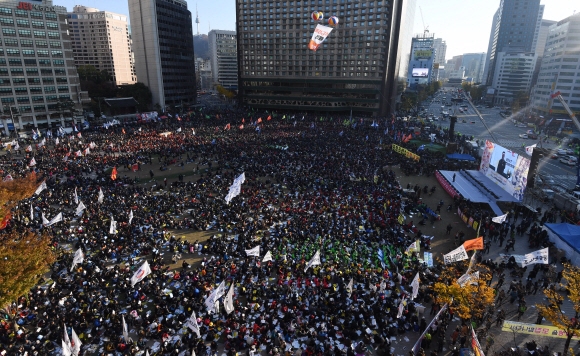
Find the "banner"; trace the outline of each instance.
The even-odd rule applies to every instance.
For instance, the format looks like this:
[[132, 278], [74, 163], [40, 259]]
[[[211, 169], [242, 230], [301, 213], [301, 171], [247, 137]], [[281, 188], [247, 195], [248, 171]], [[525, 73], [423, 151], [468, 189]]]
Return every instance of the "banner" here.
[[320, 257], [320, 251], [318, 250], [309, 262], [305, 268], [304, 272], [305, 272], [312, 266], [321, 264]]
[[472, 338], [471, 343], [472, 348], [476, 356], [485, 356], [485, 355], [481, 347], [480, 343], [474, 330], [472, 326], [471, 328], [471, 334]]
[[424, 258], [423, 258], [425, 263], [426, 263], [428, 267], [433, 267], [433, 254], [429, 252], [424, 252]]
[[[512, 332], [541, 336], [560, 338], [567, 338], [567, 334], [565, 331], [558, 328], [554, 326], [524, 323], [513, 321], [508, 320], [504, 320], [502, 327], [502, 331]], [[580, 336], [574, 336], [571, 338], [574, 340], [580, 340]]]
[[273, 260], [272, 255], [270, 251], [267, 251], [267, 252], [262, 260], [262, 262], [274, 261]]
[[312, 35], [312, 37], [308, 45], [308, 49], [315, 51], [318, 49], [321, 44], [327, 37], [333, 29], [333, 28], [321, 25], [322, 24], [317, 24], [317, 25]]
[[463, 260], [468, 259], [468, 256], [466, 251], [463, 245], [461, 245], [461, 246], [452, 251], [444, 256], [444, 263], [447, 264]]
[[251, 249], [245, 251], [247, 255], [248, 256], [252, 256], [259, 257], [260, 255], [260, 245], [257, 246]]
[[438, 320], [442, 313], [447, 310], [448, 306], [448, 304], [444, 304], [443, 306], [427, 326], [415, 344], [412, 349], [412, 353], [416, 356], [418, 352], [421, 344], [421, 342], [427, 332], [434, 323], [437, 319]]
[[464, 287], [467, 283], [472, 282], [469, 284], [477, 284], [477, 280], [479, 280], [479, 271], [476, 272], [472, 274], [466, 273], [459, 278], [457, 279], [457, 283], [462, 287]]
[[501, 224], [502, 223], [505, 221], [506, 221], [508, 213], [503, 215], [492, 218], [492, 222], [499, 223]]
[[198, 338], [200, 338], [200, 333], [199, 326], [197, 322], [197, 319], [194, 311], [192, 314], [188, 320], [187, 320], [185, 325], [197, 334]]
[[224, 308], [227, 314], [231, 314], [230, 313], [235, 310], [233, 302], [234, 288], [234, 283], [231, 283], [230, 289], [229, 290], [224, 300]]
[[134, 285], [142, 280], [151, 273], [151, 270], [149, 265], [147, 261], [145, 261], [134, 274], [131, 279], [132, 288]]
[[413, 300], [417, 296], [419, 288], [420, 281], [419, 277], [419, 273], [417, 273], [411, 283], [412, 291], [411, 300]]
[[72, 269], [73, 271], [75, 265], [83, 262], [84, 260], [84, 254], [81, 248], [79, 248], [75, 253], [70, 271], [72, 272]]
[[545, 248], [540, 250], [534, 251], [528, 254], [525, 254], [522, 263], [522, 267], [525, 267], [529, 265], [538, 263], [543, 264], [548, 264], [549, 256], [549, 248]]
[[420, 156], [402, 147], [395, 144], [392, 144], [392, 150], [395, 152], [405, 156], [407, 158], [414, 159], [412, 160], [418, 161], [420, 160]]
[[477, 238], [465, 241], [463, 245], [466, 251], [477, 250], [482, 250], [484, 246], [483, 242], [483, 238], [482, 236]]

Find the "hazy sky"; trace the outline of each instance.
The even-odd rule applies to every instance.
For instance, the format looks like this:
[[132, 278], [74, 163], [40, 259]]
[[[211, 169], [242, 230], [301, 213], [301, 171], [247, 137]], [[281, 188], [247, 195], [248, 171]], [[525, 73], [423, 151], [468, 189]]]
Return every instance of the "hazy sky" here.
[[[414, 29], [414, 33], [422, 33], [424, 29], [421, 18], [421, 8], [425, 25], [436, 37], [445, 39], [447, 45], [446, 59], [458, 54], [477, 52], [486, 52], [487, 48], [493, 15], [499, 5], [499, 0], [417, 0]], [[226, 30], [235, 30], [235, 0], [209, 0], [193, 1], [189, 0], [188, 7], [195, 17], [196, 3], [198, 8], [200, 23], [199, 32], [207, 34], [208, 28]], [[71, 11], [74, 5], [83, 5], [128, 15], [128, 0], [53, 0], [53, 4], [65, 6]], [[540, 0], [545, 6], [544, 19], [559, 21], [573, 14], [574, 10], [580, 11], [580, 3], [576, 0]], [[193, 30], [196, 34], [196, 27], [194, 22]]]
[[[414, 33], [422, 33], [424, 29], [421, 17], [421, 8], [425, 25], [429, 28], [430, 33], [434, 33], [436, 38], [441, 38], [445, 40], [447, 45], [446, 59], [465, 53], [474, 53], [487, 51], [493, 16], [499, 5], [500, 0], [442, 0], [438, 1], [428, 0], [417, 0], [417, 5], [415, 17]], [[541, 4], [545, 5], [543, 19], [559, 21], [573, 14], [575, 10], [580, 12], [580, 2], [572, 0], [541, 0]]]

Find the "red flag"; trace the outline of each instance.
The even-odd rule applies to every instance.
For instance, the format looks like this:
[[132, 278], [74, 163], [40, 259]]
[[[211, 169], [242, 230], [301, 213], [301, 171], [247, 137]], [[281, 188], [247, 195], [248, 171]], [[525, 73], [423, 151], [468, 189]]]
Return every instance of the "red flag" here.
[[262, 118], [258, 118], [257, 123], [262, 123]]
[[244, 126], [242, 123], [239, 127], [240, 131], [241, 130], [245, 127]]
[[139, 167], [138, 163], [136, 163], [132, 165], [132, 168], [133, 172], [137, 172]]
[[271, 116], [270, 115], [267, 117], [267, 121], [270, 121], [271, 120]]
[[8, 223], [11, 218], [12, 217], [10, 213], [7, 213], [6, 215], [0, 224], [0, 230], [4, 229], [6, 228]]
[[224, 130], [230, 130], [231, 127], [229, 122], [225, 127]]
[[122, 129], [122, 133], [125, 134], [126, 133], [123, 127]]
[[242, 123], [245, 123], [245, 118], [243, 118], [242, 121]]
[[112, 180], [116, 180], [117, 178], [117, 171], [116, 167], [114, 167], [111, 173], [111, 178]]

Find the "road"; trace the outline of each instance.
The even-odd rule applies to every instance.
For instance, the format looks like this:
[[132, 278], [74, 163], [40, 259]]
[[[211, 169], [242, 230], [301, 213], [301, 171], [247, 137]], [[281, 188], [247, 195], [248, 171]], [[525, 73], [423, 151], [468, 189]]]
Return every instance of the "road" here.
[[[471, 106], [465, 99], [461, 105], [469, 105], [465, 109], [463, 113], [459, 112], [460, 107], [454, 103], [452, 107], [445, 106], [444, 110], [451, 114], [455, 114], [458, 118], [455, 128], [455, 132], [474, 137], [474, 139], [480, 141], [489, 140], [513, 151], [519, 154], [525, 154], [524, 147], [532, 145], [535, 143], [540, 146], [538, 140], [527, 139], [518, 137], [523, 134], [530, 128], [516, 126], [510, 119], [503, 118], [500, 114], [500, 108], [476, 108]], [[540, 165], [540, 176], [550, 176], [556, 184], [566, 189], [570, 189], [574, 187], [576, 182], [576, 176], [575, 167], [571, 167], [562, 163], [557, 159], [551, 159], [547, 158]], [[430, 102], [423, 104], [429, 113], [439, 116], [442, 109], [442, 103], [434, 102]], [[561, 146], [553, 142], [543, 142], [542, 147], [555, 150]], [[438, 121], [442, 128], [449, 128], [449, 119], [442, 121]], [[446, 94], [447, 101], [450, 101], [450, 94]], [[481, 114], [481, 118], [477, 115], [477, 111]]]

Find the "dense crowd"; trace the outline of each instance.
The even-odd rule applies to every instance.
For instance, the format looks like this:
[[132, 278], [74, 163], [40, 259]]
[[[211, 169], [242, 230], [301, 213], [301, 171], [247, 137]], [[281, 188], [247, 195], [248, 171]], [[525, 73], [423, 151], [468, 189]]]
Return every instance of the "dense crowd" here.
[[[390, 339], [410, 331], [425, 331], [426, 324], [418, 312], [434, 301], [428, 286], [436, 279], [440, 266], [427, 267], [416, 251], [431, 241], [414, 225], [400, 219], [401, 215], [423, 204], [420, 200], [403, 198], [402, 188], [390, 166], [400, 164], [426, 174], [449, 163], [440, 155], [432, 152], [424, 167], [390, 151], [389, 144], [400, 143], [410, 124], [389, 118], [379, 121], [379, 128], [359, 119], [280, 116], [267, 121], [268, 113], [246, 115], [226, 111], [216, 118], [194, 113], [172, 121], [96, 129], [76, 134], [20, 143], [20, 150], [2, 157], [4, 175], [19, 177], [34, 169], [45, 177], [48, 188], [18, 206], [7, 229], [51, 234], [60, 257], [51, 270], [28, 295], [13, 303], [0, 327], [0, 350], [9, 355], [60, 355], [63, 335], [76, 332], [83, 344], [80, 354], [166, 355], [215, 354], [218, 349], [228, 354], [265, 352], [275, 355], [358, 355], [369, 351], [381, 355], [392, 355], [396, 348]], [[221, 305], [212, 313], [204, 301], [222, 283], [234, 286], [234, 311], [228, 314]], [[152, 188], [126, 176], [135, 167], [153, 181], [161, 170], [171, 169], [179, 179], [167, 186], [158, 181]], [[223, 200], [234, 178], [243, 172], [246, 178], [241, 194], [228, 204]], [[153, 273], [132, 287], [130, 281], [134, 271], [147, 260]], [[179, 231], [211, 231], [213, 235], [208, 241], [185, 241]], [[51, 217], [63, 212], [63, 221], [43, 228], [41, 216]], [[185, 326], [193, 311], [197, 317], [201, 336]], [[73, 254], [79, 247], [85, 254], [84, 261], [71, 269]], [[421, 283], [417, 296], [411, 301], [411, 282], [418, 273]], [[128, 323], [133, 340], [123, 338], [122, 319]], [[203, 264], [191, 266], [184, 258], [203, 257]], [[316, 252], [320, 252], [320, 264], [306, 268]], [[260, 246], [260, 257], [247, 256], [245, 251]], [[114, 166], [119, 171], [116, 181], [109, 177]], [[28, 144], [35, 145], [31, 153], [24, 149]], [[79, 202], [87, 206], [78, 215]], [[90, 153], [76, 155], [90, 146]], [[267, 251], [273, 259], [263, 260]], [[176, 261], [181, 268], [169, 268]], [[111, 220], [118, 222], [111, 231]]]

